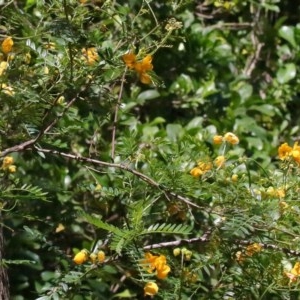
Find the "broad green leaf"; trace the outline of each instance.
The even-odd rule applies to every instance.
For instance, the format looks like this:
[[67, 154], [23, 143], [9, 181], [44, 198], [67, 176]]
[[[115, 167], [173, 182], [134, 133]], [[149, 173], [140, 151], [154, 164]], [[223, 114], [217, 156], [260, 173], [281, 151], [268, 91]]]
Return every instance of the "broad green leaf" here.
[[288, 63], [279, 69], [276, 75], [277, 79], [280, 84], [284, 84], [288, 82], [294, 78], [295, 78], [296, 74], [296, 67], [294, 63]]
[[298, 46], [297, 45], [295, 40], [294, 31], [294, 27], [290, 26], [283, 25], [279, 30], [279, 36], [286, 40], [287, 41], [294, 47]]

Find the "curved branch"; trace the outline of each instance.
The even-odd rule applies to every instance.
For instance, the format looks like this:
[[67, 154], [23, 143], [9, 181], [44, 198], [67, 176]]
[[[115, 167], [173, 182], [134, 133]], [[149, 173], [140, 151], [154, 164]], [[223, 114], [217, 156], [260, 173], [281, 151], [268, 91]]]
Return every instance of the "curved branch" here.
[[161, 190], [167, 195], [171, 196], [189, 205], [197, 208], [201, 208], [201, 207], [194, 203], [193, 203], [191, 199], [180, 195], [164, 187], [160, 184], [148, 176], [142, 173], [122, 164], [110, 163], [102, 161], [95, 159], [79, 156], [50, 149], [41, 148], [36, 146], [35, 145], [35, 149], [39, 152], [47, 153], [55, 155], [57, 155], [79, 161], [81, 161], [98, 165], [105, 167], [110, 167], [124, 170], [133, 174], [150, 185], [155, 187]]

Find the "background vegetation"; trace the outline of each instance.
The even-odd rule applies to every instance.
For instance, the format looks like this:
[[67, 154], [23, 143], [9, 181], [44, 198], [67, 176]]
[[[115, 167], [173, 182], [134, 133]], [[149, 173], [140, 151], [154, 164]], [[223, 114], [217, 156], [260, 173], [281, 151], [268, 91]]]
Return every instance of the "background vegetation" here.
[[[199, 1], [169, 0], [162, 1], [150, 0], [109, 1], [95, 0], [38, 0], [16, 1], [0, 1], [0, 33], [1, 43], [0, 66], [0, 143], [2, 166], [0, 172], [1, 220], [4, 237], [2, 267], [8, 271], [11, 299], [74, 299], [78, 300], [130, 298], [179, 299], [299, 299], [299, 263], [299, 163], [300, 151], [296, 143], [299, 134], [300, 40], [299, 10], [292, 1], [268, 0]], [[222, 138], [217, 142], [214, 136], [229, 133], [240, 142]], [[285, 142], [289, 143], [280, 149], [278, 158], [278, 147]], [[155, 283], [153, 290], [146, 283]], [[125, 59], [129, 53], [134, 60]]]

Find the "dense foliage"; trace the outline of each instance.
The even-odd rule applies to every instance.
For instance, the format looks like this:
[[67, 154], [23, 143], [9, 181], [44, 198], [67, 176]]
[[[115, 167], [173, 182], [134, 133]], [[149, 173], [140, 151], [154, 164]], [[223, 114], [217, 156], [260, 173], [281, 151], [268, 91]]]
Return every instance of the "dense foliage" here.
[[299, 7], [296, 11], [291, 1], [269, 0], [262, 1], [222, 0], [193, 1], [187, 0], [106, 0], [38, 0], [16, 1], [0, 1], [0, 105], [2, 113], [0, 121], [1, 168], [0, 172], [1, 220], [5, 242], [2, 266], [8, 269], [11, 299], [73, 299], [79, 300], [125, 298], [186, 299], [297, 299], [300, 295], [299, 198], [300, 147], [297, 143], [299, 133], [300, 39]]

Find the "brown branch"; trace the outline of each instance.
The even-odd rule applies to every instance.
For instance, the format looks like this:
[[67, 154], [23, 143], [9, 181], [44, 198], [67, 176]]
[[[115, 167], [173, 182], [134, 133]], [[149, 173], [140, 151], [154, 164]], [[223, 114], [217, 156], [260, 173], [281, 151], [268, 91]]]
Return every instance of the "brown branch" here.
[[190, 239], [182, 239], [174, 241], [169, 242], [165, 242], [149, 245], [143, 247], [143, 250], [148, 250], [160, 248], [171, 247], [179, 246], [183, 244], [200, 243], [208, 242], [212, 232], [212, 228], [208, 230], [200, 237], [198, 237]]
[[202, 208], [196, 204], [192, 202], [192, 200], [188, 198], [171, 191], [154, 180], [146, 175], [127, 166], [122, 164], [110, 163], [90, 158], [75, 155], [54, 150], [41, 148], [35, 146], [35, 149], [40, 152], [47, 153], [55, 155], [57, 155], [79, 161], [90, 163], [101, 166], [115, 168], [124, 170], [133, 174], [138, 177], [142, 180], [150, 185], [155, 187], [161, 190], [166, 194], [171, 196], [181, 201], [182, 201], [188, 205], [198, 208]]

